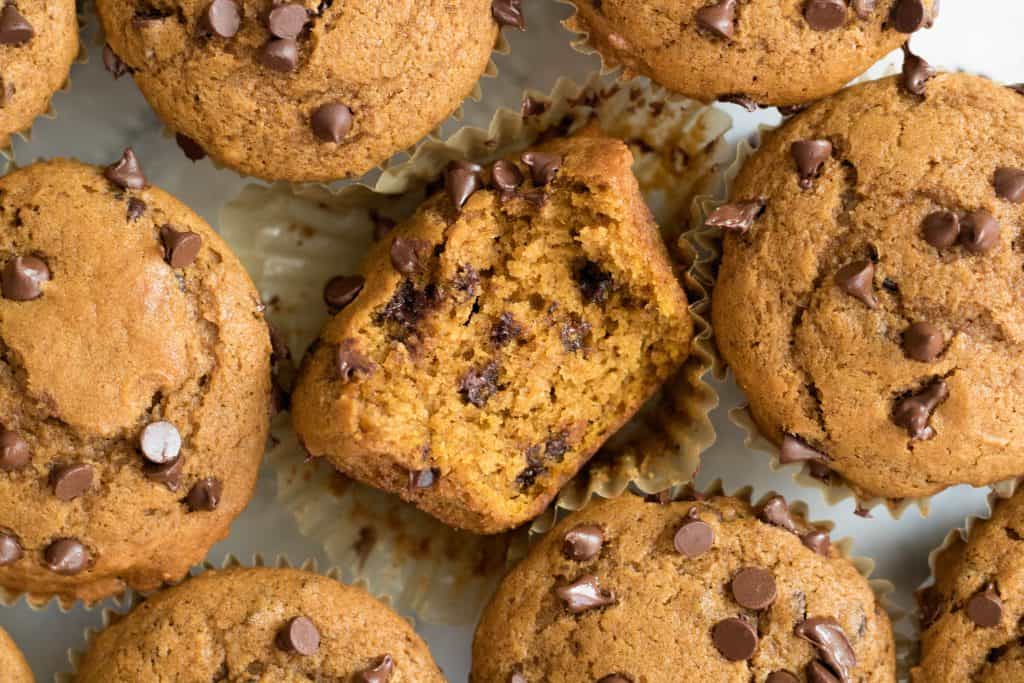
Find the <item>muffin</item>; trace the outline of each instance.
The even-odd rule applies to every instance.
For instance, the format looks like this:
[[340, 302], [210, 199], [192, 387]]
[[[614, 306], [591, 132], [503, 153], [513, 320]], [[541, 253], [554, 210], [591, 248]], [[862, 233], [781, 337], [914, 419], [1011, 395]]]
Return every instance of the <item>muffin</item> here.
[[362, 590], [314, 573], [294, 569], [238, 568], [207, 572], [149, 598], [96, 636], [77, 668], [76, 683], [195, 681], [332, 681], [360, 683], [445, 683], [425, 644], [405, 620]]
[[970, 681], [977, 683], [1007, 683], [1024, 680], [1024, 644], [1020, 637], [1021, 618], [1024, 614], [1024, 546], [1019, 542], [1024, 536], [1024, 493], [1018, 493], [1009, 499], [997, 502], [990, 519], [975, 521], [966, 540], [960, 535], [934, 557], [934, 584], [918, 593], [921, 617], [922, 642], [920, 663], [911, 673], [914, 683], [936, 683]]
[[339, 313], [328, 323], [301, 368], [292, 407], [295, 428], [310, 455], [326, 457], [346, 475], [400, 495], [450, 525], [479, 533], [495, 533], [517, 526], [541, 513], [557, 492], [688, 356], [692, 334], [691, 317], [666, 249], [631, 171], [632, 155], [623, 142], [598, 136], [555, 140], [516, 159], [499, 161], [485, 171], [478, 165], [458, 161], [447, 169], [445, 190], [429, 198], [410, 219], [373, 246], [360, 274], [330, 282], [325, 296]]
[[474, 639], [470, 683], [571, 683], [664, 681], [769, 682], [895, 682], [894, 646], [890, 623], [864, 577], [831, 544], [827, 533], [792, 513], [781, 496], [770, 497], [757, 509], [738, 499], [721, 496], [661, 504], [627, 494], [618, 499], [595, 502], [568, 517], [545, 535], [501, 584], [481, 620]]
[[148, 101], [193, 159], [204, 154], [242, 173], [270, 180], [323, 181], [359, 176], [417, 142], [449, 117], [472, 91], [487, 68], [500, 26], [516, 16], [515, 8], [492, 13], [492, 0], [430, 0], [414, 3], [381, 3], [377, 0], [319, 1], [273, 3], [269, 0], [185, 0], [179, 3], [146, 5], [129, 0], [97, 0], [97, 7], [112, 53], [132, 75]]
[[909, 34], [930, 25], [939, 7], [937, 0], [740, 0], [571, 0], [579, 12], [567, 23], [572, 29], [589, 35], [589, 40], [609, 64], [620, 64], [684, 95], [706, 102], [718, 99], [738, 102], [752, 108], [757, 105], [792, 106], [814, 101], [835, 92], [907, 40]]
[[21, 652], [5, 630], [0, 627], [0, 669], [3, 673], [5, 683], [34, 683], [34, 677]]
[[27, 166], [0, 179], [0, 543], [0, 584], [12, 591], [92, 602], [130, 587], [146, 591], [182, 577], [220, 539], [251, 497], [268, 433], [270, 340], [255, 287], [228, 247], [202, 219], [167, 193], [148, 185], [131, 149], [121, 160], [106, 169], [60, 159]]
[[739, 174], [732, 189], [733, 202], [713, 212], [708, 223], [725, 227], [724, 255], [713, 297], [713, 320], [719, 349], [748, 397], [751, 415], [762, 433], [781, 447], [781, 462], [808, 462], [819, 476], [839, 473], [864, 498], [921, 498], [958, 483], [983, 485], [1024, 473], [1024, 372], [1018, 347], [1024, 342], [1024, 308], [1020, 304], [1024, 278], [1024, 144], [1024, 97], [979, 76], [943, 74], [927, 80], [930, 70], [911, 55], [904, 75], [854, 87], [816, 105], [770, 134]]
[[0, 148], [9, 147], [11, 135], [28, 130], [36, 117], [48, 111], [52, 95], [65, 85], [73, 62], [79, 54], [79, 31], [75, 0], [19, 0], [3, 4], [0, 10]]

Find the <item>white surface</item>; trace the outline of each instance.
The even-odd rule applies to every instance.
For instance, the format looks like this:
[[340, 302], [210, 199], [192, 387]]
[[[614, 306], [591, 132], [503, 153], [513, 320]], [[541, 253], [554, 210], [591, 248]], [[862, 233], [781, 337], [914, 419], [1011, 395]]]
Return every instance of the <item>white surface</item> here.
[[[216, 225], [218, 209], [247, 182], [229, 171], [217, 170], [208, 162], [189, 163], [170, 139], [161, 136], [161, 127], [128, 77], [115, 82], [104, 72], [92, 25], [85, 37], [90, 47], [89, 63], [73, 67], [71, 90], [55, 97], [58, 119], [37, 121], [31, 142], [18, 141], [15, 148], [22, 164], [38, 157], [71, 156], [93, 163], [110, 163], [126, 145], [133, 145], [150, 180], [178, 196]], [[852, 500], [831, 508], [817, 491], [793, 484], [789, 472], [771, 473], [766, 457], [745, 450], [740, 431], [728, 422], [725, 411], [743, 400], [731, 384], [722, 387], [722, 405], [714, 415], [720, 434], [718, 444], [705, 455], [699, 484], [722, 478], [729, 490], [752, 484], [757, 494], [773, 489], [809, 503], [813, 519], [831, 519], [837, 523], [834, 538], [853, 537], [855, 554], [873, 557], [878, 563], [876, 574], [898, 584], [898, 601], [909, 606], [911, 590], [927, 577], [927, 552], [967, 516], [985, 510], [985, 491], [960, 487], [933, 498], [930, 516], [923, 520], [917, 508], [910, 508], [900, 520], [893, 520], [879, 507], [871, 520], [854, 516]], [[916, 35], [913, 49], [936, 65], [983, 74], [1004, 82], [1024, 82], [1024, 50], [1018, 33], [1024, 24], [1024, 4], [1016, 0], [944, 0], [941, 19], [933, 30]], [[597, 58], [578, 55], [569, 48], [570, 35], [562, 30], [557, 21], [569, 15], [569, 8], [549, 0], [526, 0], [529, 29], [526, 34], [509, 34], [513, 55], [496, 57], [502, 78], [484, 81], [484, 101], [466, 105], [466, 123], [484, 126], [497, 106], [517, 108], [523, 87], [548, 91], [560, 75], [580, 80], [599, 65]], [[62, 615], [53, 607], [37, 613], [22, 605], [0, 611], [0, 622], [24, 649], [40, 682], [51, 680], [54, 673], [67, 669], [66, 649], [81, 645], [83, 627], [100, 625], [100, 612], [77, 609]], [[210, 559], [218, 562], [228, 551], [246, 559], [254, 553], [283, 553], [296, 560], [324, 557], [317, 545], [301, 537], [286, 512], [273, 506], [273, 480], [265, 471], [255, 500], [235, 524], [231, 538], [212, 549]], [[467, 680], [471, 630], [420, 625], [419, 629], [452, 682]], [[731, 105], [725, 107], [736, 120], [732, 141], [749, 134], [759, 122], [777, 122], [774, 109], [750, 115]], [[875, 69], [882, 73], [900, 63], [895, 55]]]

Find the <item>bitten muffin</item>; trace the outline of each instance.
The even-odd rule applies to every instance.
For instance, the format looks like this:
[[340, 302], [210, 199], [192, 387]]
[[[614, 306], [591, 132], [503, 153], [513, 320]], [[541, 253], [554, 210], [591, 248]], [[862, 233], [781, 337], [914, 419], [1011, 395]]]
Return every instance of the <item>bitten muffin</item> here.
[[0, 584], [11, 590], [94, 601], [128, 587], [150, 591], [166, 581], [177, 580], [220, 539], [251, 497], [268, 432], [270, 341], [256, 289], [228, 247], [202, 219], [167, 193], [149, 186], [130, 149], [119, 162], [105, 169], [63, 159], [34, 164], [0, 178]]
[[827, 532], [809, 525], [776, 495], [755, 509], [738, 499], [721, 496], [661, 504], [627, 494], [618, 499], [595, 502], [561, 522], [538, 542], [527, 557], [506, 577], [482, 617], [474, 638], [471, 683], [634, 683], [664, 681], [860, 683], [895, 682], [894, 644], [890, 623], [867, 581], [831, 544]]
[[934, 584], [918, 594], [921, 615], [922, 643], [920, 664], [911, 672], [914, 683], [949, 683], [967, 681], [975, 683], [1009, 683], [1024, 680], [1024, 622], [1024, 542], [1024, 493], [1018, 493], [1010, 499], [997, 501], [991, 519], [976, 521], [966, 542], [959, 534], [952, 543], [935, 557]]
[[476, 165], [458, 161], [447, 171], [447, 190], [428, 199], [411, 219], [378, 243], [368, 256], [361, 275], [328, 286], [328, 301], [344, 308], [327, 325], [300, 372], [292, 410], [296, 430], [311, 455], [324, 456], [349, 476], [398, 494], [449, 524], [483, 534], [512, 528], [539, 514], [563, 485], [688, 356], [693, 329], [686, 302], [664, 244], [631, 171], [632, 154], [622, 142], [601, 137], [556, 140], [513, 161], [499, 161], [486, 172]]
[[75, 680], [79, 683], [194, 681], [337, 681], [347, 683], [445, 683], [426, 646], [406, 621], [362, 590], [318, 574], [292, 569], [253, 568], [210, 571], [151, 597], [99, 634], [82, 660]]
[[983, 485], [1024, 472], [1024, 366], [1019, 362], [1024, 338], [1024, 136], [1024, 96], [978, 76], [944, 74], [927, 81], [930, 70], [910, 54], [903, 78], [891, 78], [851, 88], [799, 115], [771, 134], [742, 170], [732, 190], [733, 202], [712, 213], [708, 223], [725, 227], [724, 256], [713, 298], [713, 318], [719, 348], [749, 400], [751, 413], [762, 433], [780, 446], [782, 463], [806, 461], [823, 477], [831, 468], [865, 497], [924, 497], [957, 483]]
[[193, 158], [206, 154], [239, 172], [271, 180], [322, 181], [358, 176], [417, 142], [451, 115], [474, 88], [487, 67], [501, 24], [522, 17], [512, 8], [512, 18], [492, 9], [492, 0], [425, 0], [413, 3], [370, 0], [275, 2], [268, 0], [187, 0], [150, 4], [127, 0], [96, 0], [116, 71], [129, 71], [152, 106]]
[[34, 677], [23, 655], [6, 631], [0, 628], [0, 670], [3, 674], [4, 683], [34, 683]]
[[52, 95], [65, 85], [73, 62], [79, 54], [79, 31], [75, 0], [18, 0], [5, 2], [0, 10], [0, 147], [7, 147], [13, 134], [28, 130], [35, 118], [48, 111]]
[[586, 35], [609, 63], [620, 64], [673, 90], [702, 101], [727, 100], [747, 105], [799, 105], [832, 94], [907, 40], [909, 34], [930, 25], [940, 3], [935, 0], [571, 0], [579, 12], [567, 25]]

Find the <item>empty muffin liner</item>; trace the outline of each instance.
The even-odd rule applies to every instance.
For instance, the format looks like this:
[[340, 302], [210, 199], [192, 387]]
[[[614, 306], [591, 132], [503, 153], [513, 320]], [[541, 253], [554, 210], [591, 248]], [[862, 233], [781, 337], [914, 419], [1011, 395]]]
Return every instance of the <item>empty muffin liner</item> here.
[[[102, 611], [102, 625], [99, 629], [87, 628], [83, 634], [83, 642], [80, 648], [69, 649], [67, 653], [71, 671], [54, 675], [54, 683], [73, 683], [76, 678], [79, 666], [84, 655], [93, 645], [98, 634], [128, 614], [139, 604], [145, 601], [147, 595], [131, 592], [124, 597], [115, 609], [107, 608]], [[271, 562], [267, 562], [261, 554], [255, 554], [249, 562], [243, 562], [233, 555], [228, 553], [218, 565], [207, 561], [193, 569], [187, 577], [194, 577], [210, 570], [222, 570], [242, 567], [247, 568], [263, 567], [291, 569], [298, 569], [319, 574], [342, 583], [341, 573], [336, 567], [320, 572], [315, 559], [307, 559], [300, 563], [295, 563], [285, 556], [279, 555]], [[390, 596], [373, 593], [371, 587], [363, 581], [351, 584], [366, 591], [390, 608], [395, 608]]]
[[[706, 315], [709, 303], [699, 270], [705, 267], [705, 256], [678, 238], [695, 217], [692, 200], [699, 195], [719, 195], [722, 188], [720, 171], [727, 154], [722, 136], [731, 123], [724, 113], [662, 92], [643, 82], [620, 85], [594, 75], [583, 87], [563, 79], [548, 96], [528, 92], [526, 113], [498, 110], [488, 129], [462, 128], [446, 141], [427, 141], [408, 162], [383, 171], [374, 187], [352, 185], [335, 192], [319, 186], [249, 186], [223, 210], [220, 223], [224, 236], [234, 245], [267, 302], [269, 319], [284, 332], [297, 359], [328, 319], [321, 298], [323, 284], [334, 275], [355, 272], [372, 239], [375, 218], [399, 220], [409, 215], [424, 198], [423, 188], [453, 159], [491, 160], [523, 150], [545, 133], [562, 134], [595, 119], [608, 133], [631, 142], [637, 159], [634, 169], [679, 264], [680, 280], [690, 297], [696, 337], [691, 358], [642, 411], [557, 498], [557, 507], [575, 510], [592, 494], [618, 495], [631, 483], [643, 491], [655, 491], [693, 479], [701, 454], [716, 438], [708, 414], [719, 400], [704, 378], [713, 361]], [[272, 432], [275, 442], [266, 460], [278, 473], [278, 498], [295, 516], [303, 533], [324, 542], [330, 560], [343, 568], [347, 580], [371, 577], [376, 589], [394, 597], [399, 608], [411, 610], [430, 622], [463, 623], [473, 621], [512, 557], [523, 547], [525, 531], [485, 538], [453, 530], [392, 496], [346, 479], [322, 461], [308, 463], [285, 417], [279, 417]]]

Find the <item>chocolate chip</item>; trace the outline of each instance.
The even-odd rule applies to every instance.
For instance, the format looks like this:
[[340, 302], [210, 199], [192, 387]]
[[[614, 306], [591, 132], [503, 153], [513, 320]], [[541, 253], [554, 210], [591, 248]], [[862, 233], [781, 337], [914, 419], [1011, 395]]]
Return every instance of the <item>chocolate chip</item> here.
[[714, 4], [700, 8], [696, 14], [696, 20], [698, 27], [720, 38], [731, 39], [735, 32], [735, 20], [736, 0], [721, 0]]
[[179, 431], [172, 423], [165, 421], [159, 421], [148, 424], [143, 430], [140, 437], [140, 449], [145, 459], [154, 464], [165, 464], [177, 459], [180, 453], [182, 441]]
[[0, 13], [0, 44], [13, 45], [18, 45], [26, 43], [34, 37], [34, 28], [18, 10], [15, 5], [8, 2]]
[[373, 666], [356, 674], [355, 683], [386, 683], [391, 677], [395, 667], [393, 657], [389, 654], [385, 654], [377, 660]]
[[560, 330], [560, 339], [565, 350], [571, 354], [586, 348], [588, 343], [591, 331], [591, 325], [573, 312], [567, 322], [563, 323]]
[[506, 683], [529, 683], [525, 676], [519, 671], [513, 671], [509, 676]]
[[90, 553], [81, 542], [73, 538], [60, 538], [49, 544], [44, 551], [44, 562], [51, 571], [63, 575], [75, 575], [84, 570], [90, 562]]
[[784, 529], [791, 532], [796, 533], [796, 527], [789, 510], [788, 505], [783, 497], [779, 496], [773, 496], [766, 501], [762, 506], [758, 515], [761, 520], [767, 523]]
[[313, 113], [310, 120], [312, 130], [317, 138], [325, 142], [340, 143], [351, 130], [353, 119], [351, 110], [345, 105], [339, 102], [330, 102], [319, 106]]
[[847, 16], [846, 0], [808, 0], [804, 8], [804, 17], [810, 28], [816, 31], [830, 31], [841, 27], [845, 24]]
[[203, 27], [208, 32], [223, 38], [230, 38], [237, 34], [241, 23], [241, 14], [239, 6], [235, 0], [213, 0], [207, 8], [202, 17]]
[[506, 160], [499, 160], [493, 164], [491, 171], [491, 177], [493, 185], [505, 195], [510, 197], [522, 184], [524, 179], [522, 173], [516, 164]]
[[497, 361], [490, 361], [485, 365], [471, 368], [465, 373], [460, 381], [459, 392], [462, 397], [463, 401], [478, 408], [483, 408], [487, 402], [500, 388], [498, 384], [500, 370]]
[[853, 0], [852, 6], [857, 17], [861, 19], [868, 19], [872, 15], [876, 8], [876, 0]]
[[721, 95], [717, 98], [719, 102], [734, 104], [741, 107], [748, 112], [756, 112], [759, 108], [759, 104], [746, 94], [740, 93], [729, 93]]
[[563, 164], [563, 156], [541, 152], [525, 152], [521, 158], [522, 162], [530, 169], [532, 178], [535, 185], [540, 186], [545, 186], [552, 182]]
[[448, 165], [445, 175], [445, 184], [448, 195], [457, 209], [461, 209], [472, 195], [483, 187], [483, 182], [481, 176], [482, 167], [474, 163], [463, 161], [453, 161]]
[[1003, 608], [1001, 599], [991, 586], [971, 597], [966, 606], [967, 616], [978, 626], [984, 628], [991, 628], [999, 625], [1002, 620]]
[[776, 583], [773, 575], [770, 571], [757, 567], [744, 567], [733, 578], [730, 585], [733, 596], [737, 603], [744, 608], [754, 610], [764, 610], [774, 602], [776, 597]]
[[128, 200], [126, 215], [126, 220], [130, 222], [134, 222], [144, 214], [147, 207], [146, 203], [143, 200], [133, 197]]
[[796, 636], [809, 642], [814, 646], [825, 663], [842, 681], [849, 681], [851, 671], [856, 668], [856, 656], [840, 624], [834, 619], [830, 617], [814, 617], [805, 620], [795, 627], [794, 632]]
[[828, 558], [831, 545], [829, 534], [820, 530], [815, 530], [807, 533], [800, 537], [803, 545], [818, 554]]
[[709, 551], [714, 543], [714, 532], [710, 525], [700, 519], [690, 518], [683, 523], [674, 535], [673, 544], [677, 552], [688, 558], [695, 558]]
[[410, 275], [420, 270], [422, 266], [421, 261], [421, 255], [429, 246], [424, 241], [412, 238], [394, 237], [390, 251], [390, 260], [395, 270], [406, 275]]
[[1024, 203], [1024, 169], [1002, 167], [996, 170], [994, 178], [994, 186], [997, 196], [1012, 203]]
[[798, 104], [794, 105], [780, 105], [776, 107], [783, 118], [788, 118], [796, 115], [807, 109], [811, 105], [805, 104]]
[[812, 660], [805, 669], [808, 683], [846, 683], [838, 678], [821, 662], [817, 660]]
[[370, 217], [374, 225], [373, 234], [374, 241], [379, 241], [397, 226], [397, 222], [392, 218], [382, 215], [375, 211], [370, 211]]
[[604, 544], [604, 531], [599, 525], [591, 524], [580, 524], [569, 531], [564, 535], [563, 552], [568, 559], [582, 562], [591, 560], [598, 556]]
[[875, 265], [869, 260], [852, 262], [839, 270], [835, 276], [835, 282], [840, 289], [859, 300], [871, 309], [878, 308], [878, 303], [874, 291], [874, 283]]
[[593, 575], [585, 575], [570, 584], [556, 588], [556, 594], [564, 603], [570, 613], [579, 614], [594, 609], [614, 604], [616, 600], [614, 593], [600, 587], [599, 579]]
[[905, 353], [909, 358], [922, 362], [931, 362], [940, 356], [945, 348], [945, 336], [939, 328], [927, 322], [919, 322], [910, 326], [903, 334], [903, 348]]
[[1024, 83], [1017, 83], [1019, 84], [1014, 84], [1007, 86], [1012, 90], [1018, 94], [1024, 95]]
[[521, 6], [523, 0], [493, 0], [492, 5], [492, 15], [502, 29], [507, 26], [518, 28], [520, 30], [525, 30], [526, 26], [525, 19]]
[[916, 32], [925, 24], [927, 17], [926, 9], [923, 0], [898, 0], [892, 7], [889, 19], [889, 25], [900, 33], [910, 34]]
[[136, 190], [146, 188], [147, 180], [143, 173], [132, 148], [126, 148], [120, 159], [106, 168], [104, 174], [107, 179], [116, 185], [124, 189], [131, 189]]
[[212, 477], [208, 477], [199, 481], [191, 488], [186, 497], [185, 501], [191, 512], [206, 511], [213, 511], [218, 507], [222, 493], [222, 483], [218, 478]]
[[767, 202], [763, 197], [751, 200], [744, 200], [728, 203], [718, 207], [709, 214], [704, 222], [706, 226], [742, 233], [746, 233], [765, 210]]
[[315, 654], [319, 650], [320, 638], [319, 631], [311, 620], [304, 616], [291, 618], [278, 632], [275, 639], [275, 644], [280, 650], [307, 656]]
[[811, 462], [817, 462], [826, 463], [831, 460], [827, 455], [813, 448], [804, 440], [796, 436], [788, 434], [784, 434], [780, 452], [780, 463], [785, 464]]
[[278, 72], [287, 73], [295, 70], [299, 59], [297, 41], [290, 39], [275, 39], [266, 43], [261, 51], [260, 60], [265, 67]]
[[409, 489], [411, 490], [432, 488], [436, 483], [440, 476], [440, 470], [433, 468], [429, 468], [421, 470], [413, 470], [409, 472]]
[[727, 661], [742, 661], [750, 659], [756, 651], [758, 643], [756, 631], [749, 623], [739, 618], [728, 618], [717, 623], [712, 630], [712, 637], [715, 647]]
[[590, 304], [604, 304], [609, 297], [613, 287], [613, 279], [611, 273], [605, 270], [597, 263], [587, 260], [575, 273], [575, 278], [579, 286], [584, 302]]
[[0, 566], [7, 566], [19, 560], [23, 555], [23, 550], [19, 540], [15, 535], [8, 532], [0, 532]]
[[267, 15], [267, 27], [271, 34], [277, 38], [284, 39], [296, 39], [304, 29], [309, 20], [308, 13], [303, 5], [297, 3], [275, 4]]
[[596, 683], [633, 683], [633, 679], [621, 674], [612, 674], [601, 677]]
[[164, 464], [156, 464], [145, 460], [143, 466], [143, 474], [149, 479], [156, 482], [164, 484], [168, 490], [175, 492], [179, 489], [181, 482], [181, 478], [184, 461], [184, 457], [180, 456]]
[[765, 681], [765, 683], [800, 683], [799, 679], [793, 674], [787, 671], [777, 671], [770, 674]]
[[15, 471], [27, 465], [31, 459], [31, 451], [28, 443], [17, 431], [4, 429], [0, 429], [0, 470], [7, 471]]
[[901, 85], [909, 93], [919, 96], [924, 96], [926, 91], [926, 84], [936, 73], [933, 67], [926, 61], [912, 52], [908, 44], [903, 45], [904, 57], [902, 69]]
[[181, 133], [175, 133], [175, 142], [189, 160], [195, 162], [204, 158], [206, 154], [202, 147], [193, 139]]
[[960, 243], [970, 252], [976, 254], [984, 254], [989, 252], [999, 244], [1001, 228], [999, 223], [992, 214], [984, 210], [978, 210], [966, 214], [961, 221]]
[[51, 273], [46, 263], [40, 258], [33, 256], [11, 258], [5, 265], [0, 277], [0, 287], [4, 298], [14, 301], [31, 301], [43, 295], [42, 283], [51, 280]]
[[373, 364], [369, 359], [355, 348], [355, 341], [351, 339], [344, 339], [338, 345], [335, 357], [336, 378], [343, 383], [349, 383], [361, 375], [365, 376], [373, 370]]
[[501, 348], [508, 345], [512, 341], [520, 337], [525, 329], [521, 326], [514, 318], [510, 312], [504, 312], [492, 326], [490, 337], [491, 344], [496, 348]]
[[86, 463], [75, 463], [66, 465], [60, 465], [52, 468], [49, 475], [49, 484], [58, 500], [68, 502], [83, 495], [91, 486], [93, 479], [93, 467]]
[[938, 249], [949, 248], [958, 242], [960, 234], [960, 220], [956, 213], [948, 211], [936, 211], [926, 216], [922, 223], [922, 233], [926, 242]]
[[934, 436], [934, 430], [929, 424], [932, 415], [938, 405], [948, 398], [949, 394], [948, 386], [944, 380], [939, 379], [933, 382], [918, 393], [899, 400], [895, 403], [892, 418], [894, 424], [907, 430], [910, 437], [916, 440], [925, 440]]
[[830, 141], [822, 139], [802, 140], [791, 143], [791, 154], [796, 163], [800, 178], [799, 186], [807, 190], [813, 186], [813, 180], [818, 177], [825, 162], [831, 157], [833, 146]]
[[105, 44], [102, 53], [102, 60], [106, 71], [112, 75], [115, 81], [130, 71], [128, 67], [118, 56], [113, 50], [109, 44]]
[[323, 299], [329, 311], [333, 315], [339, 312], [355, 300], [365, 285], [365, 278], [359, 274], [352, 276], [335, 276], [328, 281], [323, 290]]
[[164, 248], [164, 259], [172, 268], [177, 269], [188, 267], [194, 263], [202, 245], [202, 239], [199, 234], [189, 231], [179, 231], [169, 225], [165, 225], [160, 228], [160, 235]]
[[522, 99], [520, 108], [521, 116], [525, 118], [539, 116], [543, 114], [548, 110], [549, 104], [544, 101], [527, 94]]

